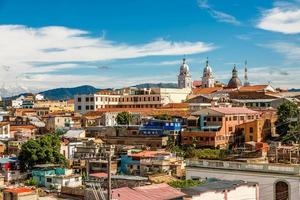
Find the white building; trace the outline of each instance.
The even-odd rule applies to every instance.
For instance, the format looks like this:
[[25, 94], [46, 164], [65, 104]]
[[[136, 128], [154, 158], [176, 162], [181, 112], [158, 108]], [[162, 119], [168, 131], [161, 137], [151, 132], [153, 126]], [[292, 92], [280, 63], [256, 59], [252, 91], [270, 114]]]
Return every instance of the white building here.
[[6, 139], [10, 138], [10, 124], [7, 122], [0, 122], [0, 139]]
[[188, 160], [186, 168], [186, 179], [201, 179], [206, 180], [212, 178], [227, 180], [242, 180], [248, 182], [254, 182], [258, 183], [259, 187], [259, 200], [300, 200], [300, 165], [270, 164], [248, 163], [241, 162], [237, 162], [214, 160]]
[[36, 102], [37, 101], [41, 101], [45, 99], [43, 95], [41, 94], [36, 94], [35, 97]]
[[21, 96], [17, 98], [14, 100], [12, 100], [12, 107], [15, 108], [21, 108], [23, 104], [23, 102], [25, 99], [25, 98], [22, 94]]
[[186, 100], [191, 91], [191, 88], [184, 88], [180, 89], [176, 88], [153, 88], [149, 89], [130, 89], [130, 91], [121, 91], [105, 92], [101, 92], [93, 94], [83, 95], [75, 95], [75, 112], [85, 113], [90, 111], [94, 111], [98, 109], [105, 108], [158, 108], [169, 103], [178, 103], [182, 102]]
[[183, 58], [183, 62], [181, 66], [180, 67], [180, 72], [178, 76], [178, 88], [191, 88], [192, 86], [192, 80], [191, 75], [189, 70], [189, 66], [187, 65], [186, 60], [187, 59]]
[[202, 88], [207, 88], [214, 87], [215, 83], [214, 77], [213, 76], [213, 72], [211, 66], [210, 66], [207, 58], [206, 64], [203, 71], [202, 82]]

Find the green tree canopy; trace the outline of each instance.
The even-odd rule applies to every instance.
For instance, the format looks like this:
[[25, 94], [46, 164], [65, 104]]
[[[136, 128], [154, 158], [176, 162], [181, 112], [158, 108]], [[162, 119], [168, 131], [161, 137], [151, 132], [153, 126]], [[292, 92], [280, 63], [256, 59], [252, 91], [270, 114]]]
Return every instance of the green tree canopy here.
[[60, 140], [57, 134], [48, 134], [35, 139], [31, 139], [22, 145], [21, 150], [19, 156], [19, 158], [21, 170], [25, 171], [29, 169], [32, 169], [34, 165], [39, 164], [59, 164], [64, 166], [68, 165], [67, 164], [65, 157], [61, 154], [60, 153]]
[[291, 131], [297, 129], [298, 125], [298, 123], [297, 119], [299, 112], [298, 107], [295, 103], [288, 101], [283, 102], [278, 108], [277, 113], [278, 118], [276, 124], [276, 130], [279, 135], [285, 135]]
[[125, 112], [118, 113], [117, 118], [116, 116], [116, 120], [117, 124], [122, 125], [129, 125], [132, 121], [133, 117], [132, 116], [129, 112], [123, 111]]
[[170, 115], [166, 114], [160, 114], [162, 115], [158, 115], [154, 116], [155, 119], [162, 120], [171, 120], [172, 118]]

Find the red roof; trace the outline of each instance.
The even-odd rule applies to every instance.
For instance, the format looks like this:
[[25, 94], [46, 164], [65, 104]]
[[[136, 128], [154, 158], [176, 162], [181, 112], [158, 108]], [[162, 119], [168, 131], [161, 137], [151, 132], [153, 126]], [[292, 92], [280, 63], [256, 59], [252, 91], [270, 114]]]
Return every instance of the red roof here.
[[202, 81], [198, 80], [194, 80], [196, 81], [193, 81], [192, 85], [193, 83], [193, 87], [198, 87], [202, 86]]
[[258, 114], [259, 112], [246, 108], [242, 107], [214, 107], [210, 108], [210, 109], [220, 113], [227, 114]]
[[35, 192], [35, 190], [25, 187], [19, 187], [17, 188], [11, 188], [5, 189], [5, 192], [16, 193], [22, 193]]
[[141, 157], [146, 158], [155, 157], [155, 155], [159, 154], [168, 153], [164, 151], [150, 151], [144, 150], [146, 151], [142, 151], [137, 153], [133, 153], [129, 154], [129, 156], [134, 157]]
[[168, 185], [168, 184], [163, 183], [161, 184], [155, 184], [147, 186], [138, 187], [134, 188], [132, 188], [145, 196], [146, 196], [154, 200], [166, 200], [179, 198], [185, 196], [185, 194]]
[[99, 178], [105, 178], [109, 175], [108, 174], [103, 172], [98, 172], [100, 173], [93, 173], [88, 176]]
[[223, 89], [222, 87], [213, 87], [209, 88], [193, 88], [192, 90], [192, 94], [197, 95], [205, 94], [209, 94], [214, 93]]
[[238, 89], [240, 91], [246, 91], [244, 92], [249, 91], [262, 91], [268, 87], [268, 85], [254, 85], [250, 86], [243, 86]]
[[124, 187], [122, 188], [113, 189], [112, 192], [112, 198], [118, 200], [153, 200], [153, 198], [150, 198], [137, 191], [134, 190], [127, 187]]
[[26, 125], [22, 126], [10, 126], [10, 131], [15, 131], [24, 129], [28, 129], [31, 130], [36, 129], [36, 127], [32, 125]]

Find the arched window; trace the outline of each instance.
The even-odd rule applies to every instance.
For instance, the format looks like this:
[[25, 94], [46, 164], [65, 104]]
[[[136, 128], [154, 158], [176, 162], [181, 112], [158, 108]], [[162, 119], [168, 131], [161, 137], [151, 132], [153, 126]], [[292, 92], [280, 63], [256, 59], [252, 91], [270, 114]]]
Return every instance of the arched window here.
[[289, 200], [289, 186], [286, 182], [282, 181], [278, 181], [275, 185], [275, 200]]

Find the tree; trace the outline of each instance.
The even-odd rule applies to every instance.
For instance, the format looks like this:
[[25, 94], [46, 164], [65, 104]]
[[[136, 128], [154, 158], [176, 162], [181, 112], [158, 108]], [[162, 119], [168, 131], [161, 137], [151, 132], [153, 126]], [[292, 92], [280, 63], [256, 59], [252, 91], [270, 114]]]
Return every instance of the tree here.
[[67, 166], [67, 162], [65, 158], [61, 153], [60, 155], [60, 140], [57, 134], [48, 134], [35, 139], [31, 139], [22, 145], [21, 150], [19, 156], [20, 166], [22, 171], [24, 171], [32, 169], [34, 165], [39, 164], [59, 164], [63, 166]]
[[153, 118], [160, 120], [170, 120], [173, 118], [169, 115], [167, 114], [163, 114], [161, 115], [157, 115]]
[[276, 122], [276, 130], [279, 135], [285, 135], [294, 130], [298, 128], [298, 122], [297, 120], [299, 112], [297, 104], [294, 103], [289, 101], [286, 101], [280, 105], [277, 110], [277, 114], [278, 118]]
[[122, 125], [129, 125], [132, 121], [133, 117], [132, 116], [129, 112], [123, 111], [125, 112], [118, 113], [117, 118], [116, 116], [116, 120], [117, 124]]

